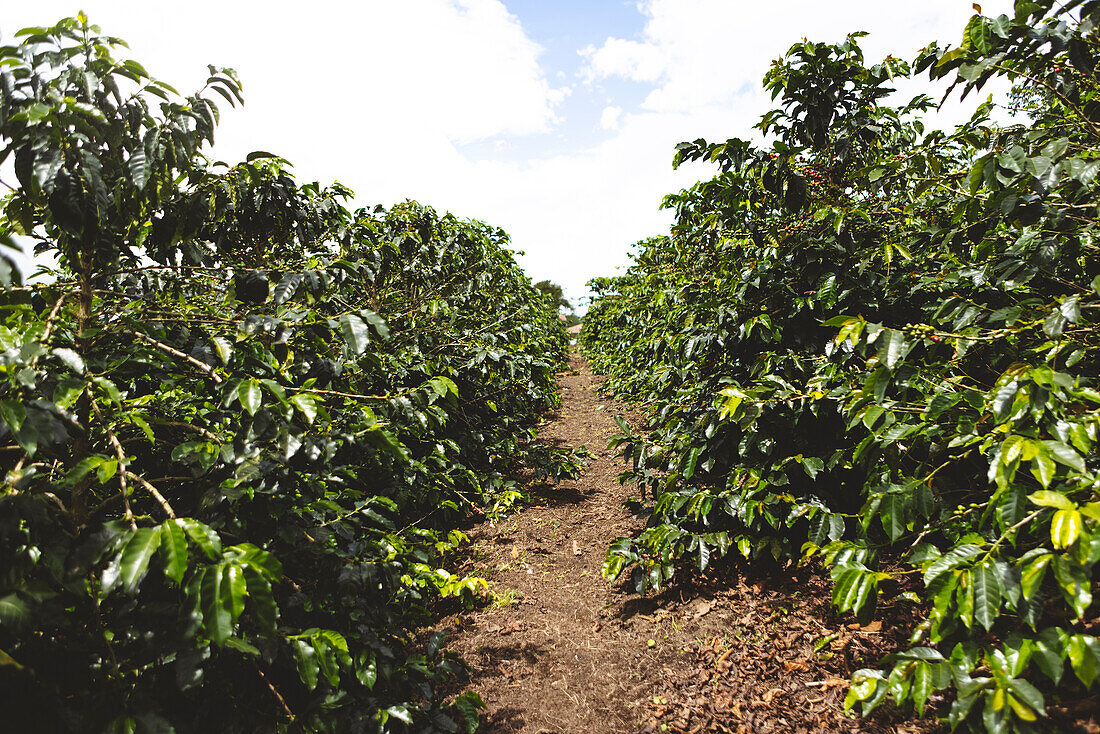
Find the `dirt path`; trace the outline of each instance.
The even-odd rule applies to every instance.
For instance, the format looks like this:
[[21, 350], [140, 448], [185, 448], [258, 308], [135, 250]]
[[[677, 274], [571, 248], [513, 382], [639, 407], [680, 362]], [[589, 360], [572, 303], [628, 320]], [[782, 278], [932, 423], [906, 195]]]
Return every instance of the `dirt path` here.
[[621, 466], [606, 443], [616, 430], [611, 415], [629, 415], [628, 409], [596, 394], [598, 382], [582, 359], [573, 355], [572, 372], [560, 376], [563, 404], [540, 431], [539, 440], [570, 446], [586, 445], [593, 455], [580, 479], [534, 490], [534, 505], [501, 522], [476, 526], [470, 534], [473, 545], [468, 570], [480, 571], [491, 581], [494, 603], [484, 609], [448, 617], [442, 626], [449, 627], [450, 645], [473, 667], [470, 687], [480, 693], [490, 709], [483, 719], [483, 732], [633, 732], [644, 715], [637, 702], [651, 687], [667, 649], [648, 646], [648, 638], [623, 620], [638, 603], [601, 578], [600, 571], [608, 541], [630, 532], [639, 523], [621, 505], [630, 492], [616, 480]]
[[[568, 446], [586, 445], [593, 455], [580, 479], [533, 491], [534, 505], [504, 520], [475, 526], [470, 532], [470, 552], [462, 571], [481, 575], [490, 580], [493, 602], [481, 609], [449, 615], [436, 626], [448, 631], [449, 645], [472, 666], [468, 689], [480, 693], [488, 707], [481, 732], [620, 734], [641, 731], [705, 732], [919, 731], [928, 729], [928, 722], [860, 721], [845, 716], [841, 709], [849, 671], [865, 666], [876, 649], [893, 642], [879, 626], [846, 625], [831, 612], [828, 587], [805, 569], [775, 570], [765, 578], [727, 576], [713, 585], [701, 578], [661, 595], [641, 597], [601, 578], [600, 570], [609, 541], [637, 530], [642, 523], [622, 507], [632, 490], [616, 481], [623, 465], [606, 443], [617, 430], [611, 416], [618, 414], [639, 426], [639, 415], [596, 392], [599, 382], [583, 359], [574, 354], [571, 372], [560, 376], [563, 404], [540, 430], [540, 439]], [[819, 650], [816, 643], [831, 635], [833, 639]]]

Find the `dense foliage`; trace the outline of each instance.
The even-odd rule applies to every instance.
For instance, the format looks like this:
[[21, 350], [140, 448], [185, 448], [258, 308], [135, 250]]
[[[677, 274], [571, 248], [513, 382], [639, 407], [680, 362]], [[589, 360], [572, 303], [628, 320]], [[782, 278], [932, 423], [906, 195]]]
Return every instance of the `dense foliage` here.
[[628, 477], [651, 495], [646, 529], [611, 546], [604, 570], [612, 578], [629, 569], [639, 590], [662, 587], [687, 563], [705, 569], [713, 558], [735, 550], [753, 559], [822, 559], [834, 580], [834, 604], [867, 622], [881, 593], [906, 593], [924, 615], [907, 648], [854, 676], [847, 703], [869, 712], [887, 696], [923, 711], [934, 692], [954, 689], [949, 722], [993, 731], [1042, 731], [1048, 704], [1095, 691], [1100, 655], [1094, 599], [1100, 558], [1098, 339], [1095, 314], [1100, 306], [1100, 89], [1097, 84], [1099, 2], [1017, 2], [1014, 16], [972, 17], [957, 49], [928, 48], [911, 69], [948, 82], [966, 96], [997, 76], [1015, 86], [1008, 103], [1026, 123], [992, 124], [993, 101], [978, 104], [973, 118], [950, 133], [925, 130], [918, 116], [934, 104], [924, 95], [901, 107], [886, 104], [893, 78], [910, 75], [910, 65], [894, 58], [866, 66], [855, 34], [839, 45], [799, 42], [767, 73], [763, 84], [780, 105], [761, 119], [762, 146], [745, 140], [681, 143], [674, 161], [712, 161], [718, 175], [666, 200], [677, 216], [671, 234], [641, 243], [632, 268], [622, 277], [592, 281], [599, 296], [587, 315], [581, 343], [616, 392], [651, 407], [645, 436], [621, 423]]
[[6, 724], [29, 731], [453, 730], [476, 725], [478, 698], [469, 694], [445, 706], [435, 684], [462, 669], [435, 639], [417, 646], [411, 632], [433, 599], [477, 593], [484, 582], [445, 571], [446, 553], [465, 538], [455, 527], [465, 517], [505, 510], [523, 495], [513, 476], [524, 462], [546, 475], [577, 470], [574, 457], [532, 443], [537, 415], [558, 402], [552, 377], [564, 362], [566, 340], [555, 311], [516, 266], [502, 231], [409, 203], [387, 211], [345, 210], [346, 188], [296, 184], [282, 160], [261, 152], [235, 167], [208, 163], [201, 150], [212, 141], [220, 102], [240, 103], [240, 85], [231, 71], [213, 69], [204, 90], [185, 99], [133, 61], [115, 57], [120, 44], [81, 17], [16, 33], [17, 44], [0, 47], [0, 161], [12, 159], [17, 180], [1, 203], [3, 241], [19, 234], [59, 263], [45, 285], [22, 285], [6, 258], [0, 263], [0, 459], [6, 476], [0, 495], [0, 674]]

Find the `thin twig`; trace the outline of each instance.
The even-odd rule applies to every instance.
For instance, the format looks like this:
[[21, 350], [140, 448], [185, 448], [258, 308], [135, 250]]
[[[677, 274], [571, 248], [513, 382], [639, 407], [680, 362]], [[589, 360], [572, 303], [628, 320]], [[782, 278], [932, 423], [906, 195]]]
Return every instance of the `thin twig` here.
[[293, 723], [296, 719], [295, 715], [288, 705], [285, 699], [275, 687], [265, 674], [258, 664], [254, 662], [255, 668], [261, 679], [263, 680], [282, 707], [290, 722]]
[[220, 443], [222, 442], [221, 438], [207, 429], [186, 422], [165, 421], [156, 423], [159, 425], [183, 428], [193, 431], [212, 441]]
[[364, 400], [384, 400], [402, 396], [412, 392], [412, 389], [393, 395], [369, 395], [349, 393], [324, 389], [299, 387], [288, 386], [283, 389], [289, 391], [302, 392]]
[[214, 370], [213, 368], [197, 359], [185, 353], [159, 341], [148, 335], [135, 330], [127, 330], [124, 332], [138, 337], [148, 342], [162, 351], [169, 354], [183, 359], [194, 366], [207, 373], [215, 383], [221, 383], [222, 379]]
[[64, 302], [69, 296], [74, 295], [77, 291], [67, 291], [58, 298], [46, 319], [45, 323], [46, 327], [40, 340], [44, 345], [49, 339], [53, 329], [54, 321], [58, 314]]
[[170, 519], [175, 519], [176, 515], [172, 507], [160, 492], [156, 488], [156, 487], [143, 478], [127, 470], [125, 472], [126, 476], [135, 481], [148, 491], [160, 505]]
[[118, 475], [121, 492], [124, 504], [124, 516], [128, 521], [132, 529], [136, 529], [136, 522], [130, 505], [127, 478], [129, 472], [125, 470], [126, 462], [126, 456], [122, 446], [114, 432], [107, 426], [98, 404], [92, 398], [91, 403], [96, 416], [103, 424], [109, 441], [114, 449], [119, 465]]

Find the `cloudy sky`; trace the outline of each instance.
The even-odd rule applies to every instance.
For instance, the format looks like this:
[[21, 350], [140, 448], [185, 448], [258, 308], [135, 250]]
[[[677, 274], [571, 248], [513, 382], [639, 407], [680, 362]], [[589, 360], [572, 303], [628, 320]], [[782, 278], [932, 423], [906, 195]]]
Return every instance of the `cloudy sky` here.
[[[626, 262], [631, 243], [668, 229], [670, 215], [658, 208], [663, 196], [708, 175], [702, 166], [671, 171], [672, 148], [682, 140], [744, 136], [769, 104], [758, 85], [770, 62], [800, 38], [838, 42], [850, 31], [870, 31], [863, 45], [870, 61], [890, 53], [907, 59], [930, 41], [957, 44], [972, 7], [964, 0], [420, 0], [283, 1], [197, 0], [170, 4], [131, 0], [36, 1], [0, 7], [0, 33], [6, 42], [21, 26], [49, 24], [82, 8], [105, 32], [128, 40], [132, 57], [183, 92], [202, 85], [208, 63], [237, 69], [245, 86], [246, 107], [224, 111], [214, 157], [231, 162], [254, 150], [266, 150], [290, 159], [300, 180], [339, 181], [357, 191], [356, 205], [390, 204], [409, 198], [467, 217], [483, 219], [508, 231], [530, 277], [557, 281], [578, 301], [589, 277], [614, 274]], [[986, 15], [1007, 11], [1011, 2], [986, 0]]]

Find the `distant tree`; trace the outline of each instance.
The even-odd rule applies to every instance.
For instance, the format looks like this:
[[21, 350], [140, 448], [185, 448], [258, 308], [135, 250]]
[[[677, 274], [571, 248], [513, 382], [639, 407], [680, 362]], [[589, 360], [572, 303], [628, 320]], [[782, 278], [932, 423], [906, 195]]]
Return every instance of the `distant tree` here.
[[535, 289], [543, 293], [552, 304], [557, 308], [563, 308], [571, 312], [573, 308], [570, 301], [564, 298], [563, 294], [563, 290], [561, 286], [548, 280], [541, 280], [534, 284]]

